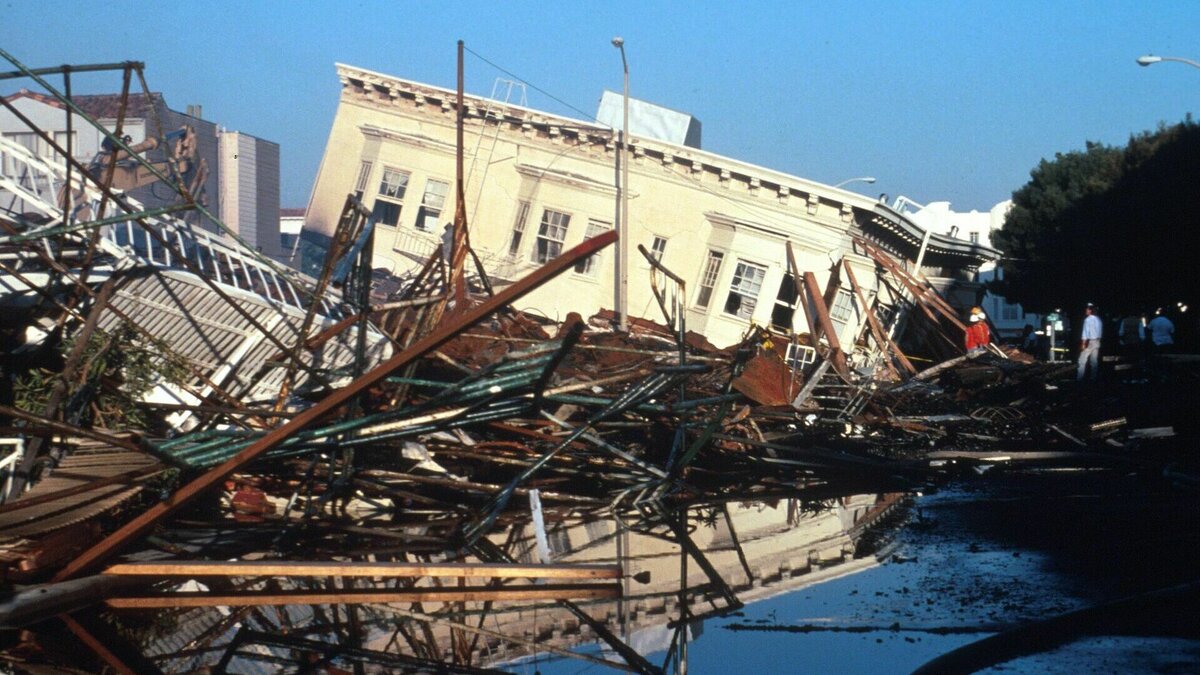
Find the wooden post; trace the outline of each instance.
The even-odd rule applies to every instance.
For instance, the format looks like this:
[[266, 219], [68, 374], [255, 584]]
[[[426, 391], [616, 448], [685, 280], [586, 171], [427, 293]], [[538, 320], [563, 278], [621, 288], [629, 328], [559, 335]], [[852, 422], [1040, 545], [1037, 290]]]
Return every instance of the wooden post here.
[[[856, 277], [848, 260], [843, 257], [843, 263], [850, 285], [866, 315], [873, 336], [880, 348], [890, 352], [910, 374], [915, 374], [917, 370], [883, 329], [878, 320], [872, 307], [868, 305], [861, 287], [857, 282]], [[896, 373], [889, 359], [887, 363], [890, 371]]]
[[809, 297], [806, 300], [806, 309], [811, 308], [816, 314], [817, 320], [830, 346], [830, 357], [833, 361], [833, 365], [842, 376], [849, 376], [847, 363], [823, 297], [820, 292], [815, 276], [812, 272], [805, 272], [803, 276], [806, 290]]

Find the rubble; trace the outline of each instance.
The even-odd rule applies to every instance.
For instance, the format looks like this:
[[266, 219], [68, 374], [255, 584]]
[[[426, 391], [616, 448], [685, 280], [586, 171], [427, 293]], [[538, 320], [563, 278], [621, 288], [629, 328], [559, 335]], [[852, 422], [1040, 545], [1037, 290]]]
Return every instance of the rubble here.
[[[541, 651], [634, 672], [661, 672], [631, 646], [626, 629], [640, 621], [666, 625], [677, 657], [690, 621], [735, 610], [766, 586], [785, 585], [828, 566], [870, 559], [876, 528], [905, 503], [903, 495], [959, 470], [1013, 463], [1077, 467], [1129, 465], [1131, 448], [1173, 434], [1112, 414], [1087, 418], [1051, 390], [1067, 371], [1003, 349], [962, 355], [961, 321], [931, 286], [867, 241], [858, 241], [902, 312], [880, 318], [845, 260], [838, 265], [868, 318], [853, 343], [841, 344], [826, 305], [829, 289], [789, 261], [810, 331], [791, 335], [752, 325], [740, 343], [720, 350], [684, 325], [684, 281], [643, 249], [664, 323], [634, 318], [627, 333], [615, 332], [610, 313], [556, 325], [512, 310], [512, 302], [615, 240], [612, 231], [587, 241], [512, 284], [497, 290], [472, 256], [460, 194], [452, 240], [386, 296], [371, 284], [372, 221], [352, 195], [319, 279], [303, 278], [179, 216], [214, 220], [169, 170], [104, 130], [129, 161], [180, 194], [170, 213], [148, 213], [74, 159], [56, 164], [0, 139], [6, 170], [0, 181], [1, 304], [18, 319], [6, 325], [4, 375], [39, 396], [0, 405], [4, 439], [12, 443], [0, 516], [0, 576], [12, 592], [0, 620], [9, 629], [59, 621], [96, 655], [68, 654], [24, 637], [2, 654], [9, 662], [136, 672], [365, 665], [402, 670], [477, 672]], [[571, 649], [594, 638], [608, 649], [603, 658]], [[18, 69], [70, 105], [40, 74]], [[35, 602], [49, 588], [63, 596], [55, 605]], [[142, 370], [135, 383], [129, 363], [138, 353]], [[136, 63], [113, 68], [141, 75]], [[103, 127], [77, 110], [78, 121]]]

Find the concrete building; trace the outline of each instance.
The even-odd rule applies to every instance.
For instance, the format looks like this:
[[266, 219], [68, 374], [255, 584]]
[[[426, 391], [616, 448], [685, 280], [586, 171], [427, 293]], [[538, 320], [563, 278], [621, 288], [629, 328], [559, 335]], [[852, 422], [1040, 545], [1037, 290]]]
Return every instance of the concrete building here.
[[[650, 284], [651, 267], [636, 249], [640, 244], [686, 281], [686, 325], [718, 344], [735, 343], [753, 324], [808, 331], [787, 267], [785, 245], [791, 242], [800, 272], [814, 272], [824, 285], [834, 263], [846, 255], [871, 300], [879, 288], [874, 262], [855, 248], [854, 237], [871, 240], [902, 260], [914, 260], [925, 232], [910, 220], [873, 198], [711, 153], [684, 143], [633, 135], [629, 189], [629, 311], [631, 316], [662, 320]], [[464, 180], [472, 244], [488, 271], [499, 282], [520, 278], [566, 249], [613, 226], [618, 209], [615, 181], [618, 149], [612, 128], [474, 96], [465, 98], [465, 165], [474, 167]], [[377, 223], [375, 265], [404, 275], [439, 247], [443, 224], [451, 220], [455, 187], [456, 96], [452, 91], [340, 64], [341, 97], [306, 217], [305, 229], [330, 236], [348, 193], [356, 193], [373, 211]], [[519, 306], [561, 321], [571, 310], [587, 315], [614, 307], [614, 248], [609, 248], [523, 300]], [[923, 272], [945, 290], [958, 283], [971, 284], [975, 268], [996, 254], [985, 246], [936, 234], [930, 236]], [[855, 337], [866, 317], [850, 290], [842, 286], [828, 302], [842, 340]], [[689, 122], [681, 138], [689, 140]]]
[[[972, 211], [966, 213], [952, 211], [950, 202], [942, 201], [921, 205], [899, 196], [894, 205], [897, 210], [922, 227], [946, 236], [991, 247], [991, 233], [1001, 228], [1012, 205], [1011, 200], [1002, 201], [986, 212]], [[1031, 325], [1036, 329], [1041, 329], [1040, 315], [1025, 312], [1020, 303], [1010, 303], [1002, 296], [986, 291], [984, 287], [988, 282], [1002, 278], [1003, 271], [993, 260], [980, 265], [975, 277], [983, 292], [978, 302], [985, 311], [998, 331], [1005, 337], [1013, 338], [1021, 335], [1026, 324]]]
[[[279, 144], [238, 132], [228, 131], [202, 118], [199, 106], [188, 106], [188, 113], [171, 110], [160, 93], [128, 95], [121, 131], [131, 145], [140, 143], [150, 137], [159, 138], [186, 125], [194, 128], [198, 156], [208, 172], [194, 195], [198, 201], [246, 241], [272, 258], [283, 259], [279, 241]], [[54, 98], [22, 88], [4, 98], [64, 148], [67, 144], [67, 108]], [[110, 131], [115, 131], [121, 108], [121, 96], [117, 94], [77, 95], [71, 98], [78, 107]], [[0, 108], [0, 133], [42, 156], [53, 159], [57, 153], [10, 110]], [[71, 126], [72, 155], [85, 166], [101, 151], [103, 136], [97, 129], [76, 119]], [[127, 193], [151, 210], [177, 201], [177, 196], [158, 182], [131, 190]], [[164, 147], [147, 153], [153, 161], [163, 157]]]

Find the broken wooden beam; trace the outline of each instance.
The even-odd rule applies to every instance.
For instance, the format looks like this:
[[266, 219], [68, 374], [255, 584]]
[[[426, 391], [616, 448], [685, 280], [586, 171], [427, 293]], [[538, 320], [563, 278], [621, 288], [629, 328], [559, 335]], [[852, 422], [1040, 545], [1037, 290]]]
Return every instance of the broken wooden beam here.
[[240, 591], [231, 593], [181, 592], [109, 598], [105, 601], [108, 606], [118, 609], [150, 609], [225, 606], [268, 606], [384, 603], [455, 602], [521, 602], [551, 600], [582, 599], [589, 600], [618, 598], [622, 592], [619, 583], [598, 584], [559, 584], [525, 585], [520, 587], [470, 586], [430, 587], [402, 589], [386, 588], [380, 589], [290, 590]]
[[620, 565], [586, 564], [555, 564], [433, 563], [306, 561], [204, 561], [200, 560], [123, 563], [110, 566], [101, 574], [121, 576], [211, 576], [382, 577], [527, 578], [560, 579], [617, 579], [621, 577]]

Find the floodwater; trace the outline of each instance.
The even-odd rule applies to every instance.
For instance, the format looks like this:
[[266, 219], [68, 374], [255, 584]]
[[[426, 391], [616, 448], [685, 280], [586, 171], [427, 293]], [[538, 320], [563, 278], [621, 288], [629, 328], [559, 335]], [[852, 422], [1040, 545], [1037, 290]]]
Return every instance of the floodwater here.
[[[622, 563], [624, 597], [579, 600], [572, 607], [551, 601], [488, 604], [468, 601], [433, 605], [292, 606], [245, 612], [219, 607], [156, 614], [119, 613], [143, 656], [167, 672], [193, 672], [215, 666], [224, 654], [228, 672], [278, 672], [305, 668], [319, 658], [336, 672], [395, 672], [406, 663], [398, 656], [405, 648], [466, 646], [462, 631], [490, 631], [459, 655], [463, 673], [486, 667], [510, 672], [556, 674], [619, 672], [624, 644], [646, 659], [642, 670], [697, 673], [908, 673], [953, 650], [1039, 622], [1120, 599], [1191, 583], [1189, 592], [1149, 605], [1153, 620], [1133, 630], [1122, 624], [1120, 611], [1102, 616], [1095, 634], [1063, 640], [1006, 660], [988, 659], [982, 672], [1049, 673], [1200, 673], [1200, 601], [1195, 586], [1200, 530], [1193, 494], [1150, 472], [1075, 470], [1018, 471], [998, 467], [916, 493], [857, 494], [818, 500], [735, 501], [691, 507], [687, 514], [645, 512], [624, 521], [548, 518], [542, 526], [517, 523], [508, 538], [515, 559], [529, 563], [546, 556], [558, 563]], [[19, 635], [7, 633], [14, 656], [36, 643], [61, 665], [89, 670], [97, 662], [52, 620]], [[692, 619], [679, 631], [678, 617], [685, 611]]]
[[[797, 588], [784, 588], [726, 616], [710, 618], [692, 626], [684, 657], [674, 652], [671, 665], [685, 660], [688, 673], [906, 673], [951, 650], [1016, 627], [1117, 599], [1193, 580], [1200, 538], [1196, 509], [1190, 498], [1164, 483], [1103, 472], [1009, 473], [983, 477], [913, 498], [902, 526], [882, 538], [878, 552], [815, 572]], [[1084, 636], [1059, 646], [1002, 662], [979, 672], [1038, 673], [1118, 672], [1123, 673], [1200, 673], [1200, 629], [1195, 628], [1195, 609], [1168, 602], [1154, 609], [1161, 622], [1139, 632], [1149, 634]], [[595, 673], [604, 668], [543, 655], [504, 666], [518, 673]], [[650, 652], [648, 660], [658, 666], [669, 660], [665, 648]]]

